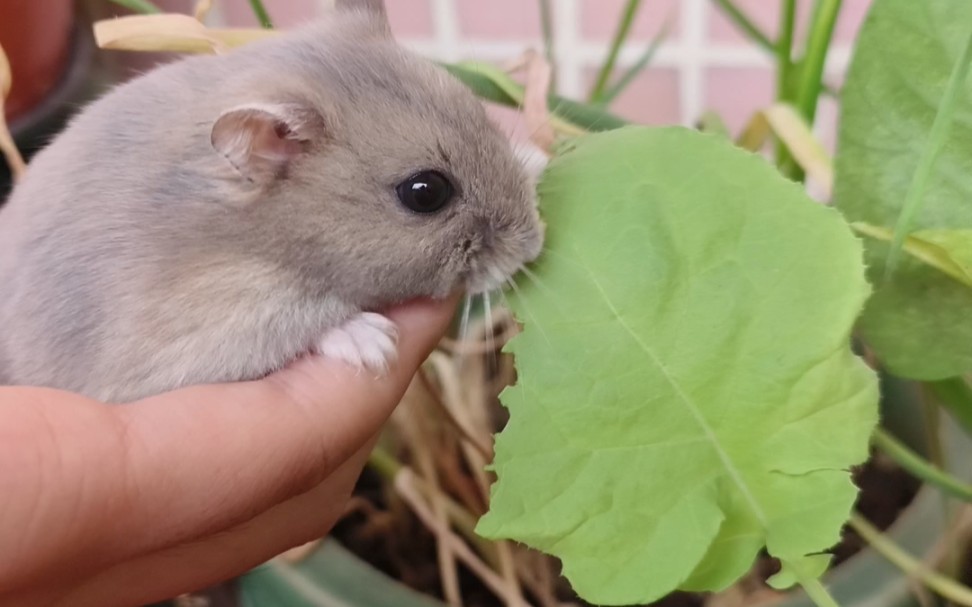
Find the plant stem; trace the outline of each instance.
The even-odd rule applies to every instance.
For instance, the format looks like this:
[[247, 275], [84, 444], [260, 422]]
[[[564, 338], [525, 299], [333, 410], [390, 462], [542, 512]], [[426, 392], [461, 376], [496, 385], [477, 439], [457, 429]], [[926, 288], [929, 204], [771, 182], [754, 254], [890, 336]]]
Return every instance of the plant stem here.
[[953, 496], [966, 501], [972, 501], [972, 485], [968, 484], [929, 462], [882, 429], [878, 427], [871, 438], [873, 443], [902, 467], [913, 475]]
[[743, 11], [733, 4], [732, 0], [714, 0], [715, 3], [725, 12], [726, 16], [752, 40], [765, 50], [772, 52], [776, 51], [776, 46], [755, 24]]
[[953, 67], [944, 95], [933, 122], [926, 145], [923, 151], [908, 190], [895, 228], [893, 241], [886, 257], [885, 280], [889, 279], [896, 268], [904, 242], [922, 205], [924, 194], [932, 175], [935, 164], [948, 138], [950, 125], [963, 90], [972, 54], [972, 33], [969, 34], [960, 57]]
[[266, 9], [263, 4], [262, 0], [249, 0], [254, 14], [263, 29], [273, 29], [274, 27], [271, 19]]
[[972, 607], [972, 589], [929, 568], [923, 563], [906, 552], [884, 535], [859, 514], [855, 513], [851, 516], [849, 523], [868, 543], [872, 548], [897, 567], [909, 577], [921, 581], [924, 585], [944, 598], [957, 604], [967, 607]]
[[598, 101], [599, 105], [606, 106], [612, 102], [619, 95], [620, 95], [651, 61], [657, 51], [668, 36], [670, 23], [666, 23], [660, 32], [652, 41], [649, 46], [633, 65], [618, 79], [616, 83], [603, 93]]
[[376, 446], [369, 455], [368, 464], [385, 479], [389, 481], [393, 480], [403, 467], [394, 457], [385, 450]]
[[929, 382], [925, 382], [925, 386], [929, 389], [939, 403], [964, 427], [967, 432], [972, 432], [972, 387], [961, 377], [954, 377], [948, 379]]
[[813, 124], [820, 95], [822, 91], [823, 76], [827, 57], [838, 15], [842, 6], [842, 0], [817, 0], [815, 5], [814, 14], [805, 54], [801, 82], [797, 97], [797, 107], [809, 124]]
[[789, 562], [783, 563], [789, 571], [793, 574], [797, 582], [803, 589], [812, 602], [818, 607], [840, 607], [839, 605], [826, 588], [817, 577], [805, 575], [800, 566]]
[[551, 0], [538, 0], [540, 13], [545, 56], [547, 61], [551, 67], [552, 73], [551, 90], [556, 91], [556, 69], [557, 63], [555, 49], [556, 44], [555, 33], [553, 22], [553, 10], [551, 4]]
[[793, 68], [792, 47], [796, 16], [796, 0], [784, 0], [783, 10], [781, 14], [780, 31], [780, 37], [776, 44], [776, 52], [778, 72], [777, 95], [779, 101], [790, 101], [789, 80]]
[[159, 14], [163, 12], [160, 8], [148, 0], [110, 0], [111, 2], [140, 14]]
[[610, 47], [607, 57], [600, 70], [595, 83], [589, 95], [589, 102], [598, 102], [606, 90], [608, 82], [614, 70], [621, 47], [627, 38], [638, 10], [641, 4], [641, 0], [627, 0], [626, 4]]
[[[791, 95], [791, 83], [793, 67], [792, 50], [796, 13], [796, 0], [784, 0], [780, 24], [780, 36], [776, 44], [777, 74], [777, 102], [792, 102]], [[786, 168], [785, 175], [791, 171], [792, 159], [786, 147], [781, 140], [777, 138], [776, 150], [777, 166], [782, 169]]]
[[818, 607], [840, 607], [834, 598], [830, 595], [825, 586], [821, 583], [819, 579], [812, 578], [807, 580], [801, 580], [801, 586], [812, 601]]

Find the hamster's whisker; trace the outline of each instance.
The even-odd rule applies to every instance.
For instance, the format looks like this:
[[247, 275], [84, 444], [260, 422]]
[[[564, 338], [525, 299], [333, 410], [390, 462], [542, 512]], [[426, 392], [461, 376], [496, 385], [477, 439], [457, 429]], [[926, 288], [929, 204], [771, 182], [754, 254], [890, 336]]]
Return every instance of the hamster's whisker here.
[[467, 293], [464, 298], [462, 311], [460, 320], [459, 335], [459, 342], [463, 344], [467, 341], [469, 334], [469, 323], [471, 312], [473, 298], [472, 294]]
[[533, 284], [542, 290], [556, 302], [559, 301], [552, 289], [549, 288], [539, 277], [536, 273], [532, 271], [524, 264], [519, 267], [519, 271], [523, 273]]
[[[543, 329], [542, 325], [538, 322], [537, 318], [530, 309], [527, 303], [527, 298], [523, 297], [518, 286], [513, 277], [508, 277], [507, 282], [513, 290], [517, 296], [517, 300], [532, 326], [535, 326], [547, 344], [551, 345], [549, 338]], [[507, 304], [512, 314], [515, 311]], [[515, 313], [514, 314], [514, 322], [516, 322]]]
[[491, 363], [495, 359], [494, 327], [493, 317], [492, 313], [491, 306], [492, 291], [483, 292], [484, 318], [486, 322], [485, 330], [485, 335]]

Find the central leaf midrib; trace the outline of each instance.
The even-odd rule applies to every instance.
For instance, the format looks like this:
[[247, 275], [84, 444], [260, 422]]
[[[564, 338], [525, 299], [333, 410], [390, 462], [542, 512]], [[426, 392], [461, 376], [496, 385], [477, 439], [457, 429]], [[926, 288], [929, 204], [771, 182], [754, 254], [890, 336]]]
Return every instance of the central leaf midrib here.
[[[637, 334], [628, 324], [614, 305], [593, 271], [585, 262], [581, 261], [581, 265], [596, 288], [601, 298], [622, 328], [627, 332], [643, 352], [658, 369], [674, 391], [678, 398], [688, 410], [708, 441], [712, 446], [730, 477], [765, 530], [768, 526], [765, 514], [726, 450], [720, 442], [715, 432], [707, 421], [699, 408], [678, 383], [658, 356]], [[578, 254], [579, 260], [584, 258]]]

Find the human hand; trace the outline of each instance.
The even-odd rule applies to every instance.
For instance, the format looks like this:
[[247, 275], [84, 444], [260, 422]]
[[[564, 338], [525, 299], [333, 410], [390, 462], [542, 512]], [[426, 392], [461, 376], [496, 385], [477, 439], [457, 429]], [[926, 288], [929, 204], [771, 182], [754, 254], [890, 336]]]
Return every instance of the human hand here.
[[203, 588], [242, 573], [288, 549], [327, 534], [340, 515], [382, 425], [401, 398], [413, 374], [446, 329], [454, 302], [417, 302], [390, 312], [400, 331], [399, 359], [381, 380], [321, 357], [308, 357], [261, 381], [186, 388], [129, 404], [109, 406], [75, 394], [42, 388], [0, 387], [0, 605], [61, 605], [106, 607], [145, 604]]

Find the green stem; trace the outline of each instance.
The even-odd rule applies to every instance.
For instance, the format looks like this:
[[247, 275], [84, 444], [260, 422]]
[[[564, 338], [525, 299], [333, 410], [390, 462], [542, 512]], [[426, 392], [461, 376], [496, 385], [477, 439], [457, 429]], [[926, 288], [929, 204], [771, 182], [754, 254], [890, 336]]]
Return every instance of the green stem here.
[[789, 562], [784, 562], [784, 566], [795, 578], [797, 582], [803, 589], [812, 602], [818, 607], [840, 607], [839, 605], [826, 588], [817, 577], [805, 574], [800, 565]]
[[872, 442], [880, 449], [911, 474], [953, 496], [966, 501], [972, 501], [972, 485], [968, 484], [929, 462], [910, 449], [904, 444], [882, 429], [877, 428], [872, 437]]
[[393, 481], [397, 474], [402, 470], [403, 466], [389, 453], [380, 447], [375, 446], [369, 456], [368, 465], [381, 475], [386, 481]]
[[797, 97], [797, 107], [808, 123], [813, 125], [819, 100], [823, 87], [823, 77], [826, 61], [834, 30], [842, 5], [842, 0], [817, 0], [805, 54], [801, 82]]
[[929, 568], [923, 563], [906, 552], [888, 538], [861, 516], [855, 513], [851, 517], [849, 523], [868, 543], [877, 552], [911, 578], [918, 580], [945, 599], [966, 607], [972, 607], [972, 589]]
[[[556, 42], [553, 21], [553, 12], [551, 4], [551, 0], [539, 0], [539, 5], [544, 46], [544, 54], [555, 76], [557, 63], [555, 49]], [[555, 79], [554, 77], [551, 86], [551, 90], [556, 90]]]
[[972, 33], [967, 39], [960, 58], [953, 67], [944, 95], [933, 122], [929, 135], [929, 139], [921, 156], [905, 198], [902, 209], [895, 227], [893, 240], [886, 259], [885, 280], [889, 279], [897, 266], [904, 242], [922, 205], [924, 193], [932, 176], [933, 169], [949, 135], [949, 128], [962, 92], [972, 57]]
[[641, 4], [641, 0], [628, 0], [625, 6], [606, 59], [601, 68], [589, 96], [589, 102], [597, 102], [602, 98], [615, 67], [620, 49], [629, 33], [638, 10]]
[[732, 0], [714, 0], [715, 3], [723, 10], [727, 17], [751, 39], [764, 49], [770, 52], [775, 52], [777, 46], [755, 24], [743, 11], [733, 4]]
[[[793, 68], [792, 50], [796, 16], [796, 0], [784, 0], [780, 24], [780, 36], [776, 45], [777, 73], [777, 101], [784, 102], [792, 102], [791, 83]], [[777, 165], [786, 175], [792, 174], [795, 164], [785, 144], [777, 137], [776, 149]]]
[[116, 4], [140, 14], [159, 14], [163, 12], [160, 8], [148, 0], [109, 0]]
[[788, 87], [793, 65], [792, 56], [792, 48], [796, 17], [796, 0], [785, 0], [781, 16], [780, 29], [781, 33], [776, 45], [776, 53], [778, 68], [777, 96], [779, 101], [791, 101]]
[[955, 377], [947, 379], [924, 383], [939, 403], [964, 427], [966, 431], [972, 433], [972, 387], [961, 377]]
[[271, 19], [266, 9], [263, 4], [262, 0], [250, 0], [250, 4], [254, 14], [263, 29], [273, 29], [274, 27]]
[[800, 580], [801, 586], [813, 603], [819, 607], [840, 607], [834, 598], [830, 595], [825, 586], [821, 583], [819, 579], [814, 578], [810, 578], [806, 580]]
[[668, 36], [670, 23], [666, 23], [658, 35], [654, 38], [649, 46], [633, 65], [618, 79], [616, 83], [603, 93], [598, 101], [599, 105], [604, 106], [608, 105], [629, 86], [632, 81], [639, 75], [650, 62], [662, 44]]

